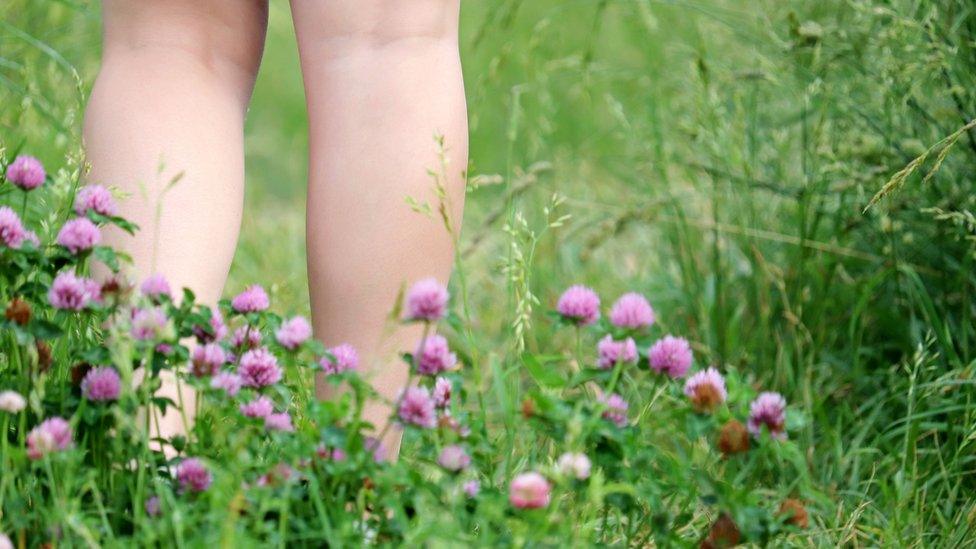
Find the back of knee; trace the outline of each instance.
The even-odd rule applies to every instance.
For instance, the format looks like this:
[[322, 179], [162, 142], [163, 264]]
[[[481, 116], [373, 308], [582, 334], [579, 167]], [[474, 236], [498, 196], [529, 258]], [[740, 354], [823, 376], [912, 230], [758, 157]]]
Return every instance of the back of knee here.
[[127, 0], [105, 0], [104, 5], [104, 55], [107, 61], [116, 56], [145, 57], [147, 62], [177, 59], [191, 63], [219, 78], [232, 81], [253, 82], [260, 64], [267, 20], [267, 10], [265, 0], [141, 0], [134, 2]]
[[298, 0], [293, 3], [300, 44], [331, 49], [331, 54], [340, 54], [346, 48], [373, 50], [439, 43], [457, 43], [459, 0], [342, 0], [324, 3], [317, 0]]

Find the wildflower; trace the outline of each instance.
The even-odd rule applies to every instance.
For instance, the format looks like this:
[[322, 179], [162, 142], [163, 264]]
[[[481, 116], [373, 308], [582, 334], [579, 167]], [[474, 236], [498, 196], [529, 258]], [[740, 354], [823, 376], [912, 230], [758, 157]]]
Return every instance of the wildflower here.
[[274, 411], [272, 401], [266, 396], [259, 396], [253, 400], [240, 406], [240, 411], [244, 416], [252, 418], [265, 418], [271, 415]]
[[93, 279], [88, 278], [84, 279], [84, 284], [89, 297], [90, 302], [93, 303], [102, 304], [103, 300], [101, 292], [101, 285]]
[[88, 185], [78, 190], [75, 198], [74, 207], [75, 213], [80, 216], [84, 215], [90, 210], [105, 216], [114, 216], [116, 213], [116, 204], [110, 192], [104, 187], [100, 185]]
[[26, 401], [24, 397], [16, 391], [10, 390], [7, 390], [0, 392], [0, 410], [12, 414], [18, 413], [26, 407]]
[[694, 407], [701, 412], [711, 412], [728, 398], [724, 377], [714, 368], [710, 366], [707, 370], [698, 372], [686, 380], [684, 392], [691, 400]]
[[450, 415], [449, 411], [445, 410], [444, 413], [439, 416], [437, 420], [437, 424], [438, 428], [456, 432], [460, 434], [462, 428], [459, 421]]
[[328, 351], [334, 359], [327, 356], [323, 356], [318, 363], [327, 374], [336, 374], [351, 370], [358, 368], [359, 361], [359, 357], [357, 352], [353, 346], [348, 344], [343, 344], [330, 348]]
[[29, 432], [27, 436], [27, 454], [30, 459], [36, 460], [48, 453], [67, 449], [72, 444], [72, 432], [69, 423], [61, 417], [53, 417], [44, 421]]
[[141, 284], [140, 289], [143, 295], [151, 299], [156, 300], [164, 296], [168, 297], [172, 296], [170, 285], [164, 276], [160, 274], [153, 274], [146, 278]]
[[37, 339], [35, 342], [35, 348], [37, 352], [38, 360], [38, 367], [41, 372], [45, 372], [50, 368], [53, 359], [52, 354], [52, 350], [49, 344], [42, 340]]
[[140, 341], [144, 341], [161, 339], [165, 337], [168, 319], [163, 309], [156, 307], [138, 309], [133, 312], [130, 331], [133, 338]]
[[18, 215], [10, 208], [3, 205], [0, 209], [0, 241], [5, 246], [12, 249], [18, 249], [27, 237], [27, 233]]
[[82, 382], [89, 371], [94, 367], [88, 363], [82, 362], [77, 364], [76, 364], [71, 368], [70, 373], [71, 384], [80, 388]]
[[146, 514], [150, 517], [155, 517], [161, 515], [161, 507], [160, 500], [158, 496], [153, 495], [146, 500], [144, 506]]
[[266, 348], [258, 348], [246, 352], [241, 358], [237, 373], [241, 376], [243, 386], [259, 388], [277, 383], [282, 378], [282, 372], [277, 363], [277, 359]]
[[656, 372], [666, 374], [673, 378], [680, 378], [686, 374], [692, 363], [692, 353], [688, 340], [668, 335], [659, 340], [649, 349], [648, 354], [650, 365]]
[[303, 316], [296, 316], [283, 323], [276, 333], [276, 339], [282, 346], [290, 350], [294, 350], [311, 337], [312, 333], [312, 329], [308, 321]]
[[77, 277], [73, 272], [68, 271], [60, 273], [56, 276], [48, 292], [48, 298], [52, 306], [58, 309], [75, 310], [81, 310], [88, 304], [92, 297], [91, 289], [88, 283], [90, 281], [82, 277]]
[[251, 349], [258, 347], [262, 341], [262, 336], [260, 330], [247, 325], [237, 328], [234, 332], [231, 339], [231, 347], [244, 347]]
[[226, 353], [222, 347], [216, 343], [208, 343], [208, 344], [196, 347], [192, 353], [191, 358], [191, 372], [198, 377], [203, 377], [212, 375], [218, 371], [226, 363], [227, 359]]
[[242, 381], [239, 375], [226, 371], [217, 373], [212, 379], [210, 386], [215, 389], [223, 390], [231, 397], [236, 396], [242, 385]]
[[436, 408], [444, 409], [449, 407], [453, 388], [451, 381], [443, 377], [437, 377], [435, 383], [433, 393], [433, 397]]
[[563, 475], [581, 480], [585, 480], [590, 476], [591, 470], [591, 461], [584, 453], [570, 453], [568, 452], [561, 455], [557, 461], [557, 468]]
[[255, 284], [247, 288], [232, 299], [232, 306], [237, 312], [245, 313], [263, 311], [269, 307], [269, 299], [267, 294], [261, 286]]
[[344, 461], [347, 459], [347, 455], [345, 451], [339, 448], [335, 448], [331, 449], [321, 443], [316, 449], [316, 454], [320, 459], [335, 461]]
[[38, 235], [33, 231], [25, 229], [24, 237], [24, 241], [32, 244], [35, 248], [40, 247], [40, 241]]
[[720, 431], [717, 445], [724, 457], [728, 457], [734, 454], [748, 452], [750, 445], [748, 429], [739, 421], [732, 419], [723, 425]]
[[367, 436], [364, 440], [364, 449], [372, 454], [374, 462], [379, 463], [386, 461], [387, 457], [387, 449], [383, 443], [375, 437]]
[[73, 253], [78, 253], [90, 249], [96, 245], [101, 241], [101, 233], [97, 226], [90, 220], [84, 217], [78, 217], [65, 223], [57, 235], [57, 243], [66, 248]]
[[763, 425], [767, 427], [772, 437], [776, 439], [783, 440], [787, 438], [785, 427], [785, 416], [786, 400], [777, 392], [763, 392], [750, 404], [750, 414], [747, 425], [750, 433], [757, 437], [761, 434]]
[[46, 174], [42, 164], [37, 158], [27, 155], [19, 155], [7, 168], [5, 176], [6, 180], [18, 187], [26, 191], [30, 191], [39, 187], [45, 182]]
[[286, 412], [279, 413], [272, 413], [265, 416], [265, 428], [270, 431], [277, 431], [290, 432], [294, 431], [294, 426], [293, 426], [290, 414]]
[[618, 328], [637, 329], [648, 327], [652, 325], [655, 321], [655, 314], [649, 302], [639, 293], [631, 292], [623, 295], [614, 303], [609, 316], [611, 323]]
[[513, 479], [510, 485], [509, 496], [510, 503], [515, 507], [521, 509], [532, 509], [546, 507], [550, 503], [551, 486], [547, 479], [537, 472], [529, 472], [520, 474]]
[[438, 457], [437, 461], [440, 466], [449, 471], [456, 472], [460, 471], [468, 467], [472, 460], [463, 447], [456, 445], [450, 445], [443, 448]]
[[438, 334], [424, 338], [419, 346], [417, 350], [414, 354], [414, 359], [418, 373], [422, 375], [435, 375], [451, 368], [456, 364], [457, 360], [456, 355], [450, 351], [446, 338]]
[[206, 343], [220, 341], [226, 337], [228, 330], [221, 313], [219, 309], [215, 309], [211, 311], [210, 318], [206, 326], [197, 325], [193, 326], [193, 332], [198, 341], [202, 343]]
[[101, 298], [110, 300], [117, 303], [127, 301], [131, 294], [132, 286], [129, 280], [122, 275], [116, 274], [104, 281], [99, 288], [98, 293]]
[[181, 489], [196, 492], [203, 492], [209, 487], [212, 481], [212, 475], [202, 461], [197, 458], [187, 458], [177, 467], [176, 474]]
[[398, 410], [398, 415], [401, 421], [405, 424], [412, 424], [424, 428], [433, 428], [436, 424], [436, 416], [434, 403], [427, 389], [422, 387], [408, 387], [400, 396]]
[[573, 285], [562, 294], [557, 303], [557, 312], [565, 319], [579, 325], [590, 325], [597, 321], [600, 315], [600, 298], [592, 289], [582, 285]]
[[5, 318], [19, 325], [24, 326], [30, 322], [32, 315], [32, 310], [29, 303], [19, 298], [14, 298], [8, 305], [5, 311]]
[[607, 407], [602, 413], [602, 417], [612, 422], [618, 427], [624, 427], [628, 424], [627, 411], [629, 406], [622, 396], [616, 393], [606, 396], [601, 396], [599, 401]]
[[91, 369], [87, 373], [81, 383], [81, 391], [84, 398], [93, 401], [109, 401], [116, 400], [119, 395], [121, 387], [121, 382], [119, 374], [113, 367], [106, 366]]
[[14, 546], [11, 540], [6, 534], [0, 533], [0, 549], [14, 549]]
[[809, 523], [809, 518], [808, 513], [803, 504], [800, 500], [792, 498], [787, 498], [781, 504], [778, 510], [777, 514], [785, 519], [786, 522], [800, 528], [804, 529], [808, 527]]
[[722, 513], [719, 517], [713, 524], [705, 540], [703, 540], [700, 546], [703, 549], [720, 549], [729, 547], [733, 547], [739, 544], [741, 540], [741, 533], [737, 526], [730, 516], [726, 513]]
[[266, 473], [260, 476], [255, 484], [258, 486], [273, 486], [288, 482], [298, 474], [286, 463], [278, 463]]
[[407, 318], [411, 320], [420, 320], [430, 322], [435, 322], [445, 317], [449, 295], [448, 290], [433, 277], [416, 282], [410, 289], [407, 295]]
[[463, 485], [463, 491], [469, 498], [473, 498], [477, 496], [480, 491], [480, 484], [478, 480], [467, 480]]
[[636, 363], [638, 359], [638, 354], [635, 341], [629, 337], [621, 341], [614, 341], [611, 335], [607, 335], [598, 342], [598, 367], [601, 369], [609, 369], [615, 366], [618, 362], [623, 363]]

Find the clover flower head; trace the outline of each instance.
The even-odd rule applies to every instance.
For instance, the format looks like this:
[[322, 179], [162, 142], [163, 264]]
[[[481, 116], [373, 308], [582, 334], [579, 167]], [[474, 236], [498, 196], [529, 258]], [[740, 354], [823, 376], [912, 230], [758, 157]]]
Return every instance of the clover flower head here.
[[303, 316], [296, 316], [285, 321], [276, 332], [276, 339], [282, 346], [290, 350], [296, 349], [312, 336], [312, 328], [308, 321]]
[[262, 286], [254, 284], [248, 287], [242, 292], [233, 298], [231, 304], [233, 309], [241, 313], [246, 313], [262, 311], [267, 309], [270, 304], [268, 296]]
[[426, 388], [420, 387], [408, 387], [400, 396], [398, 410], [398, 417], [403, 424], [408, 424], [428, 429], [436, 427], [436, 415], [434, 402]]
[[579, 325], [589, 325], [594, 323], [600, 318], [600, 297], [591, 289], [582, 285], [574, 285], [567, 289], [560, 297], [557, 303], [557, 312], [565, 319]]
[[121, 386], [121, 380], [119, 375], [115, 368], [107, 366], [90, 369], [87, 373], [81, 383], [81, 391], [84, 398], [93, 401], [109, 401], [116, 400], [120, 394]]
[[7, 168], [5, 175], [6, 180], [25, 191], [33, 190], [41, 186], [45, 181], [46, 173], [42, 164], [37, 158], [29, 155], [19, 155], [15, 159]]
[[177, 468], [176, 474], [178, 482], [182, 490], [186, 490], [194, 492], [203, 492], [209, 487], [212, 481], [212, 477], [210, 472], [201, 460], [192, 457], [183, 460]]
[[659, 373], [663, 373], [673, 378], [680, 378], [685, 376], [692, 363], [693, 355], [688, 341], [683, 338], [668, 335], [654, 343], [648, 352], [648, 356], [651, 368]]
[[414, 358], [417, 370], [422, 375], [436, 375], [449, 369], [453, 368], [457, 361], [456, 355], [450, 351], [447, 340], [442, 335], [436, 334], [427, 337], [418, 345], [418, 349], [414, 354]]
[[335, 359], [325, 356], [320, 359], [319, 364], [326, 374], [336, 374], [357, 369], [359, 364], [359, 356], [355, 348], [349, 344], [341, 344], [327, 350]]
[[509, 489], [509, 500], [512, 505], [519, 509], [532, 509], [545, 507], [549, 505], [551, 494], [551, 485], [545, 477], [536, 472], [528, 472], [517, 475], [511, 482]]
[[449, 293], [445, 286], [432, 277], [416, 282], [407, 293], [407, 319], [433, 322], [442, 319], [446, 314]]
[[644, 296], [635, 292], [631, 292], [623, 295], [615, 302], [610, 311], [609, 318], [613, 325], [620, 328], [633, 329], [645, 328], [651, 326], [655, 320], [655, 314], [650, 304]]
[[99, 229], [92, 221], [85, 217], [79, 217], [68, 221], [63, 225], [56, 238], [57, 243], [75, 254], [88, 250], [100, 243], [101, 239], [101, 233]]
[[116, 204], [109, 190], [100, 185], [88, 185], [79, 189], [75, 197], [74, 208], [75, 213], [80, 216], [84, 215], [90, 210], [95, 212], [104, 216], [115, 216], [117, 209]]
[[783, 396], [775, 392], [762, 392], [750, 405], [750, 412], [747, 426], [750, 433], [757, 437], [761, 434], [763, 426], [767, 427], [772, 437], [778, 440], [783, 440], [787, 439], [786, 426], [786, 401]]

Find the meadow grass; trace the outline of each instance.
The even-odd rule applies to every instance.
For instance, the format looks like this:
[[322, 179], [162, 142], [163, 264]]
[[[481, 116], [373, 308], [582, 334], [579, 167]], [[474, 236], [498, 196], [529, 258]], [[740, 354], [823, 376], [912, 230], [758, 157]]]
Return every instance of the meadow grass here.
[[[804, 423], [790, 434], [808, 449], [804, 464], [823, 497], [811, 503], [813, 529], [783, 543], [813, 545], [973, 546], [976, 423], [974, 289], [976, 131], [957, 131], [976, 118], [976, 12], [967, 0], [778, 2], [609, 0], [464, 0], [462, 12], [462, 49], [471, 131], [468, 202], [459, 253], [469, 323], [453, 337], [474, 368], [484, 420], [510, 450], [500, 468], [530, 452], [535, 440], [507, 439], [530, 381], [517, 359], [522, 346], [535, 353], [566, 343], [569, 333], [525, 330], [525, 323], [541, 323], [564, 287], [583, 280], [608, 296], [635, 288], [651, 298], [665, 331], [685, 334], [693, 343], [699, 363], [723, 364], [751, 383], [777, 389], [803, 412]], [[308, 313], [303, 230], [307, 123], [296, 48], [286, 3], [273, 0], [265, 58], [246, 125], [247, 189], [244, 224], [227, 294], [257, 279], [269, 285], [281, 310]], [[98, 7], [87, 2], [14, 0], [0, 8], [0, 137], [8, 151], [25, 144], [42, 159], [80, 171], [79, 124], [85, 97], [97, 70], [99, 28]], [[885, 184], [921, 155], [915, 171]]]

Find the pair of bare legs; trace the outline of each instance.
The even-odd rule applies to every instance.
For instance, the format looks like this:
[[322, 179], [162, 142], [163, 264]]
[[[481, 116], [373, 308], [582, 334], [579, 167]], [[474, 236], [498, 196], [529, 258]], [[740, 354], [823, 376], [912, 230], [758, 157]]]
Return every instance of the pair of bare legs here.
[[[467, 150], [466, 112], [457, 43], [459, 0], [291, 0], [311, 127], [307, 217], [308, 270], [315, 335], [329, 346], [347, 341], [358, 349], [378, 391], [392, 400], [408, 374], [395, 355], [416, 345], [419, 331], [406, 327], [389, 332], [387, 318], [401, 285], [423, 277], [448, 278], [453, 258], [452, 240], [439, 221], [412, 212], [405, 197], [436, 202], [428, 169], [439, 166], [433, 137], [444, 135], [450, 168], [446, 184], [455, 219], [460, 220]], [[116, 231], [105, 238], [132, 255], [136, 277], [162, 272], [175, 288], [191, 287], [201, 302], [213, 304], [220, 298], [235, 250], [242, 216], [244, 175], [243, 123], [263, 51], [267, 17], [267, 0], [104, 0], [104, 57], [86, 113], [84, 131], [91, 181], [123, 189], [132, 196], [121, 203], [122, 214], [143, 227], [135, 238]], [[390, 411], [378, 405], [366, 409], [366, 418], [381, 427]], [[183, 430], [179, 414], [170, 413], [163, 419], [163, 435]], [[180, 171], [183, 178], [163, 195], [162, 188]], [[320, 398], [328, 398], [328, 388], [319, 379], [315, 390]], [[161, 213], [157, 218], [156, 205], [161, 196]]]

